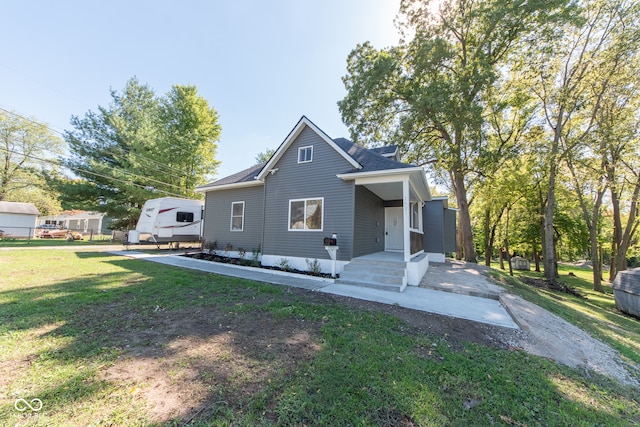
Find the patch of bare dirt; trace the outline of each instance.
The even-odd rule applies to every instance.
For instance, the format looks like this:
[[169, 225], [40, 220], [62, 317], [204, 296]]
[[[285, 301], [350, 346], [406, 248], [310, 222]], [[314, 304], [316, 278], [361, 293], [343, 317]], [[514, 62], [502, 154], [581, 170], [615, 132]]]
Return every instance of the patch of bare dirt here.
[[267, 312], [252, 312], [250, 316], [238, 315], [215, 308], [203, 308], [195, 310], [160, 312], [150, 321], [150, 327], [142, 330], [132, 330], [119, 336], [124, 351], [123, 356], [103, 372], [103, 379], [127, 385], [130, 389], [130, 393], [145, 401], [148, 415], [155, 422], [165, 422], [169, 420], [182, 420], [206, 407], [225, 406], [257, 394], [262, 388], [267, 387], [271, 378], [291, 372], [299, 364], [309, 360], [319, 348], [320, 324], [293, 318], [275, 318]]
[[[104, 369], [102, 375], [104, 380], [124, 385], [129, 393], [142, 400], [152, 421], [161, 423], [173, 420], [184, 422], [195, 416], [204, 416], [203, 410], [210, 412], [259, 394], [260, 390], [269, 386], [270, 379], [286, 376], [311, 359], [320, 348], [322, 322], [311, 322], [303, 319], [275, 317], [267, 312], [252, 310], [250, 314], [236, 313], [224, 307], [205, 307], [175, 311], [156, 310], [151, 317], [141, 319], [139, 314], [131, 313], [127, 323], [133, 327], [119, 333], [116, 345], [122, 349], [122, 354], [114, 364]], [[498, 348], [508, 348], [504, 334], [510, 334], [508, 330], [470, 321], [416, 311], [400, 307], [291, 288], [288, 292], [295, 299], [302, 292], [306, 302], [321, 304], [338, 302], [356, 310], [380, 311], [399, 318], [425, 333], [441, 336], [454, 346], [461, 346], [467, 341]], [[266, 417], [274, 406], [276, 402], [266, 402]], [[398, 425], [412, 425], [411, 420], [396, 420]], [[386, 413], [386, 417], [394, 418], [397, 414]]]

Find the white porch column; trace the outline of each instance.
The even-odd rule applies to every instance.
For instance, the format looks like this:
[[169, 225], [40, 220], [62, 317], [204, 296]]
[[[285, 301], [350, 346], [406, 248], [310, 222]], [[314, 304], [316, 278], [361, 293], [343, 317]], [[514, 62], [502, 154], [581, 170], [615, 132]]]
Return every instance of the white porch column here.
[[409, 262], [411, 257], [410, 240], [410, 194], [409, 183], [408, 179], [404, 179], [402, 183], [403, 185], [403, 222], [404, 226], [403, 235], [403, 245], [404, 261]]

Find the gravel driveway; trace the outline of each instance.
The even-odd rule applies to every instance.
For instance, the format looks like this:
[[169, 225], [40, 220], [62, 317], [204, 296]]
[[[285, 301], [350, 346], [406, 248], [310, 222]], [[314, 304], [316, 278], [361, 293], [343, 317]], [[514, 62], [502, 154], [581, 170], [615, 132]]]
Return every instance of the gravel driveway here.
[[[640, 387], [640, 370], [624, 362], [618, 352], [590, 335], [581, 329], [550, 312], [509, 292], [491, 280], [487, 274], [488, 267], [459, 261], [448, 261], [441, 264], [432, 264], [420, 286], [447, 291], [499, 299], [521, 329], [517, 334], [513, 334], [508, 338], [512, 347], [521, 348], [529, 353], [548, 358], [570, 367], [588, 369], [617, 379], [623, 383]], [[635, 375], [630, 374], [631, 370], [635, 370]]]

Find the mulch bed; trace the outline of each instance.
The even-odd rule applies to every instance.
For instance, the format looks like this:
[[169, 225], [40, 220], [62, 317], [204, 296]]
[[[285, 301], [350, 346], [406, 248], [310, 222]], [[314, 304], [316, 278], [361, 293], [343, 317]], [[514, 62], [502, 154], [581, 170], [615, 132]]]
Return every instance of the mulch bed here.
[[331, 274], [311, 271], [306, 271], [290, 268], [281, 268], [277, 266], [263, 266], [257, 261], [250, 259], [229, 257], [217, 254], [211, 254], [204, 252], [200, 252], [196, 253], [186, 253], [181, 256], [203, 260], [228, 264], [245, 266], [279, 271], [283, 271], [293, 273], [325, 278], [332, 278]]

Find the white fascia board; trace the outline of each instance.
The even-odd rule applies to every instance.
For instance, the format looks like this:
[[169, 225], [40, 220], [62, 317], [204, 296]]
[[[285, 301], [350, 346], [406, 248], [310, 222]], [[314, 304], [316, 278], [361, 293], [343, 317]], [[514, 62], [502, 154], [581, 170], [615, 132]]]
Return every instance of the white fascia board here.
[[395, 182], [408, 177], [417, 172], [424, 174], [424, 170], [418, 166], [414, 168], [406, 168], [390, 169], [375, 171], [338, 174], [337, 177], [346, 181], [352, 180], [357, 181], [356, 184], [375, 183], [382, 183]]
[[354, 180], [356, 185], [361, 185], [387, 183], [398, 182], [407, 179], [417, 195], [422, 195], [425, 201], [431, 200], [431, 194], [424, 169], [420, 167], [410, 168], [390, 169], [386, 170], [365, 172], [359, 172], [343, 174], [338, 174], [337, 177], [345, 181]]
[[255, 180], [256, 181], [250, 181], [230, 184], [196, 188], [194, 192], [205, 193], [213, 191], [225, 190], [239, 188], [250, 187], [255, 186], [259, 186], [264, 184], [264, 182]]
[[314, 124], [305, 116], [302, 117], [271, 158], [256, 177], [257, 180], [263, 181], [266, 176], [274, 167], [286, 151], [304, 129], [305, 127], [309, 127], [346, 160], [356, 169], [362, 169], [361, 165], [339, 147], [333, 140]]

